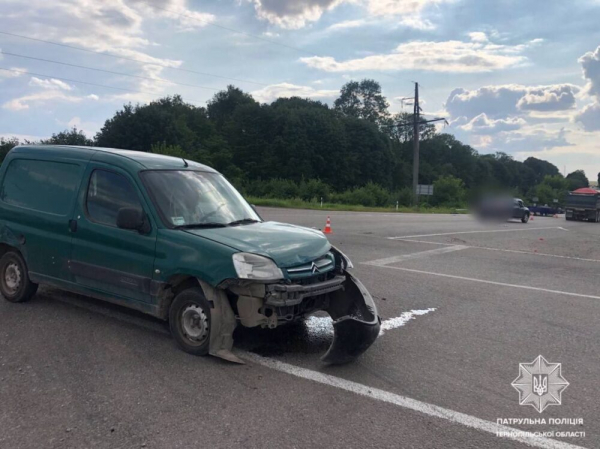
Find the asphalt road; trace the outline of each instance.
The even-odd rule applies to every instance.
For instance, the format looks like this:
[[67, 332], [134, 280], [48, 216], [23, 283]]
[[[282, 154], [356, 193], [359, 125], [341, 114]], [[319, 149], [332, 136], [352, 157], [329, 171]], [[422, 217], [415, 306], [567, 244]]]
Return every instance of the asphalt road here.
[[[387, 328], [368, 352], [350, 366], [324, 367], [319, 360], [332, 338], [327, 319], [313, 318], [305, 325], [271, 331], [243, 330], [236, 334], [236, 347], [249, 362], [241, 367], [217, 359], [192, 357], [178, 350], [161, 322], [126, 309], [44, 287], [32, 301], [19, 305], [0, 300], [0, 448], [175, 448], [286, 447], [495, 448], [536, 446], [562, 448], [569, 444], [592, 448], [600, 447], [600, 349], [600, 278], [597, 274], [600, 261], [600, 224], [568, 222], [561, 218], [536, 218], [527, 224], [513, 222], [484, 225], [465, 215], [378, 214], [272, 209], [259, 210], [265, 219], [323, 228], [327, 214], [331, 216], [333, 231], [329, 239], [354, 261], [355, 273], [372, 293]], [[562, 395], [562, 404], [551, 406], [541, 414], [530, 406], [519, 405], [519, 395], [510, 383], [519, 375], [519, 363], [530, 363], [541, 354], [551, 363], [562, 363], [562, 375], [570, 384]], [[509, 428], [535, 432], [585, 432], [585, 436], [538, 439], [496, 435], [498, 419], [543, 419], [545, 424], [510, 421]], [[583, 420], [583, 424], [549, 424], [550, 417]]]

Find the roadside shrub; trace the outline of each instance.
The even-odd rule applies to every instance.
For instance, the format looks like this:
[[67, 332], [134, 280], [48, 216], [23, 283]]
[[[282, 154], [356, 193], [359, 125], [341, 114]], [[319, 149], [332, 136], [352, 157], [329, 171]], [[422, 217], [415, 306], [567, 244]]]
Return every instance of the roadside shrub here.
[[406, 187], [393, 194], [392, 203], [394, 206], [396, 201], [398, 201], [399, 205], [407, 207], [413, 205], [413, 197], [412, 188]]
[[433, 184], [434, 189], [433, 196], [427, 201], [434, 206], [459, 207], [463, 205], [465, 194], [465, 188], [462, 180], [450, 175], [446, 176], [443, 176], [437, 179]]
[[317, 179], [311, 179], [307, 181], [301, 181], [299, 188], [299, 197], [306, 201], [320, 201], [321, 196], [325, 202], [329, 200], [331, 188], [327, 184]]
[[264, 197], [286, 199], [297, 198], [300, 190], [297, 184], [290, 180], [282, 179], [272, 179], [265, 182], [264, 191]]
[[379, 185], [373, 183], [369, 183], [364, 186], [343, 192], [332, 197], [332, 202], [344, 204], [361, 205], [368, 207], [383, 207], [391, 205], [390, 192]]

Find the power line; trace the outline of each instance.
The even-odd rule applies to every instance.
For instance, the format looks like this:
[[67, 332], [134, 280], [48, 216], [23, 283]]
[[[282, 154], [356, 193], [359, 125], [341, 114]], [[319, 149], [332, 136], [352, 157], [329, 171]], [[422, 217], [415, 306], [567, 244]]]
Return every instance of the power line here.
[[0, 34], [16, 37], [28, 40], [52, 45], [76, 50], [112, 58], [140, 63], [140, 64], [157, 66], [172, 70], [213, 77], [227, 80], [265, 86], [269, 84], [229, 77], [177, 67], [173, 67], [167, 64], [163, 64], [156, 62], [151, 62], [136, 58], [128, 57], [86, 48], [52, 41], [8, 32], [4, 31], [0, 31]]
[[118, 75], [153, 81], [157, 81], [177, 85], [197, 88], [217, 91], [219, 89], [210, 87], [176, 82], [165, 79], [160, 77], [154, 78], [144, 76], [125, 73], [79, 65], [53, 60], [28, 56], [9, 52], [1, 51], [0, 49], [0, 54], [16, 57], [39, 61], [62, 65], [72, 67]]
[[130, 93], [141, 93], [151, 95], [154, 97], [160, 97], [156, 93], [140, 90], [127, 89], [118, 87], [95, 83], [83, 81], [67, 78], [54, 76], [31, 72], [24, 70], [13, 69], [4, 67], [0, 67], [0, 71], [1, 70], [9, 72], [26, 74], [49, 79], [54, 79], [73, 83], [86, 85], [116, 90], [125, 92]]

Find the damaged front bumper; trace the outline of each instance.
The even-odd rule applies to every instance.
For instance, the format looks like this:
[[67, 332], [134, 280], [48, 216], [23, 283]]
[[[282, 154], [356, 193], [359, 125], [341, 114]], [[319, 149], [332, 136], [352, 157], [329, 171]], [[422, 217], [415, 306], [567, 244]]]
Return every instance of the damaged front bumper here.
[[381, 321], [372, 297], [361, 282], [350, 273], [344, 272], [345, 278], [344, 289], [336, 291], [330, 295], [330, 303], [327, 311], [333, 319], [334, 335], [333, 341], [327, 352], [321, 359], [324, 363], [335, 364], [349, 363], [364, 352], [372, 345], [379, 335]]
[[[233, 311], [236, 321], [247, 327], [274, 328], [278, 326], [304, 317], [318, 311], [326, 311], [333, 320], [334, 335], [333, 340], [327, 352], [321, 359], [327, 364], [340, 364], [350, 362], [367, 350], [378, 337], [380, 330], [380, 320], [372, 297], [362, 283], [350, 273], [342, 269], [337, 269], [335, 273], [320, 282], [305, 285], [294, 283], [286, 284], [282, 283], [266, 284], [245, 281], [237, 282], [233, 281], [225, 288], [234, 296]], [[231, 349], [211, 345], [211, 353], [221, 357]], [[211, 332], [211, 341], [221, 342], [225, 341]]]

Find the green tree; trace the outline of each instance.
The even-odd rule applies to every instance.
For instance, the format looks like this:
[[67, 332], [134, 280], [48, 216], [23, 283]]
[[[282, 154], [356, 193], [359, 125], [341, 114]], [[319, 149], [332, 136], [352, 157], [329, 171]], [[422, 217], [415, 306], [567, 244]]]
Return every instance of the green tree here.
[[535, 176], [535, 184], [541, 183], [545, 176], [554, 176], [560, 174], [559, 169], [554, 165], [549, 162], [535, 158], [536, 157], [529, 157], [522, 163], [529, 168], [534, 172]]
[[538, 204], [549, 204], [553, 203], [554, 199], [558, 199], [560, 203], [569, 189], [569, 183], [563, 176], [559, 175], [550, 176], [546, 175], [541, 183], [536, 186], [533, 190], [534, 196], [538, 198]]
[[335, 100], [334, 105], [336, 110], [347, 116], [367, 120], [379, 124], [385, 124], [386, 119], [390, 116], [388, 110], [389, 104], [386, 99], [382, 94], [381, 87], [377, 81], [370, 79], [365, 79], [359, 82], [357, 81], [351, 81], [347, 83], [341, 88], [340, 97]]
[[229, 85], [226, 90], [220, 91], [214, 95], [212, 99], [208, 101], [207, 108], [207, 113], [209, 118], [215, 125], [220, 131], [225, 124], [232, 120], [235, 110], [242, 105], [248, 104], [257, 106], [258, 104], [250, 94], [244, 92], [240, 89], [233, 86]]
[[[390, 137], [403, 143], [406, 142], [412, 142], [414, 133], [414, 126], [412, 126], [414, 114], [405, 112], [401, 112], [391, 117], [382, 128]], [[423, 123], [419, 125], [419, 133], [420, 141], [424, 141], [433, 138], [436, 134], [436, 127], [431, 123]], [[421, 118], [422, 121], [426, 119]]]
[[75, 125], [73, 128], [57, 133], [53, 134], [50, 138], [41, 140], [40, 143], [43, 144], [64, 145], [87, 146], [94, 146], [94, 141], [88, 138], [83, 131], [78, 129]]
[[572, 191], [584, 187], [589, 187], [589, 182], [583, 170], [577, 170], [568, 174], [566, 178], [568, 182], [568, 188]]
[[18, 139], [16, 138], [8, 138], [0, 137], [0, 165], [10, 150], [16, 146], [20, 143]]

